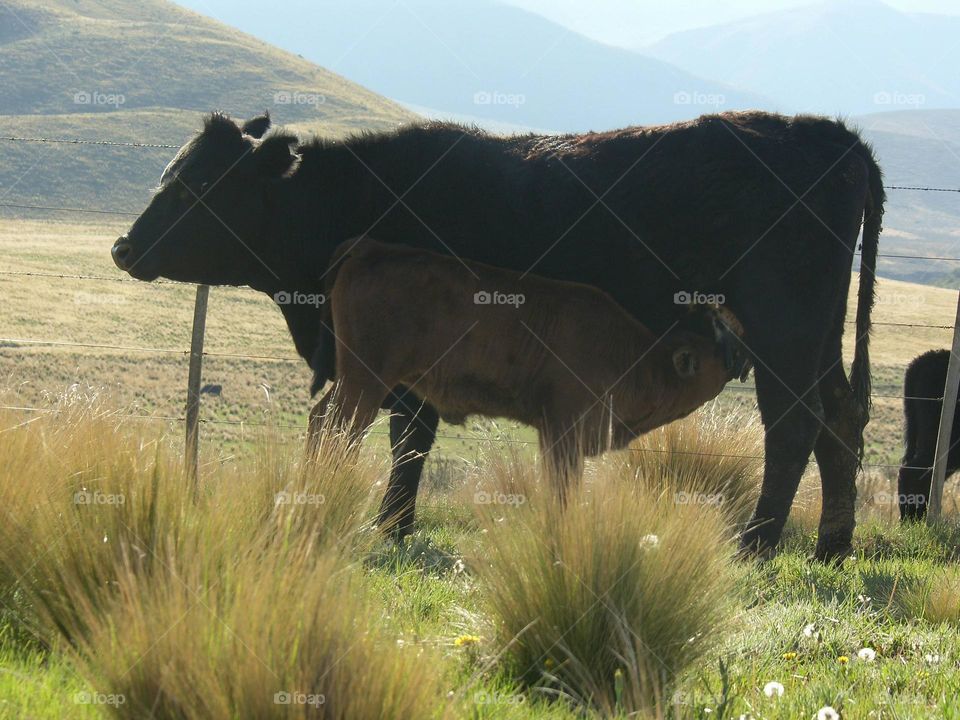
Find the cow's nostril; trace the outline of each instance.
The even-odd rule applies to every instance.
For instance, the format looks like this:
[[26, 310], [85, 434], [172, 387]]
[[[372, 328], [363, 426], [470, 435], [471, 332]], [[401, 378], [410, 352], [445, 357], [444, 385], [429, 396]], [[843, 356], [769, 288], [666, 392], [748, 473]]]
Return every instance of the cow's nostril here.
[[115, 263], [120, 269], [125, 270], [129, 269], [133, 253], [132, 248], [129, 243], [125, 242], [123, 237], [114, 244], [111, 253]]

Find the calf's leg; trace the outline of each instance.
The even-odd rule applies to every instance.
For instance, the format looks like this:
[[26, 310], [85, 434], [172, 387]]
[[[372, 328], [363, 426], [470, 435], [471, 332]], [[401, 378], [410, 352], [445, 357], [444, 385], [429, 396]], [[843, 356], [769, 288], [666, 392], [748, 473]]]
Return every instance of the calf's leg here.
[[398, 539], [411, 534], [414, 530], [416, 497], [425, 461], [435, 439], [439, 418], [437, 411], [408, 392], [406, 388], [397, 388], [387, 401], [390, 405], [390, 437], [393, 460], [388, 486], [380, 508], [377, 524], [387, 529]]
[[319, 448], [321, 433], [334, 427], [341, 429], [348, 433], [350, 440], [355, 443], [359, 442], [364, 432], [375, 420], [383, 398], [386, 392], [374, 382], [365, 382], [363, 377], [346, 376], [339, 379], [310, 412], [308, 424], [308, 453], [312, 456]]

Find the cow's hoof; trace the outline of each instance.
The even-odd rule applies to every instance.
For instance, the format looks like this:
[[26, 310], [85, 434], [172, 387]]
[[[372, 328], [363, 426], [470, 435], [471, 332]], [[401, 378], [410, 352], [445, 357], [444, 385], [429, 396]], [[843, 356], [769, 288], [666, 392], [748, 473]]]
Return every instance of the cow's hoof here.
[[738, 554], [738, 559], [746, 561], [759, 562], [763, 562], [771, 560], [775, 558], [777, 554], [777, 546], [764, 542], [759, 538], [750, 537], [745, 534], [741, 541]]
[[822, 563], [840, 564], [848, 557], [853, 556], [853, 549], [849, 534], [845, 533], [842, 536], [822, 534], [818, 537], [818, 541], [814, 552], [813, 559]]

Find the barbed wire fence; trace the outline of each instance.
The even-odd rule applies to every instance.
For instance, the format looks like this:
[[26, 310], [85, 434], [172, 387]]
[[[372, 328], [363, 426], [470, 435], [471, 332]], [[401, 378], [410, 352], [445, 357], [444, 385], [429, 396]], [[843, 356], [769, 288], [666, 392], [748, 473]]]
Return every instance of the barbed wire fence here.
[[[184, 415], [167, 415], [147, 413], [116, 413], [117, 417], [173, 423], [185, 423], [187, 468], [196, 472], [198, 454], [199, 428], [202, 424], [306, 431], [305, 425], [257, 420], [243, 420], [200, 417], [200, 366], [203, 358], [229, 358], [304, 364], [303, 358], [260, 354], [207, 351], [202, 348], [204, 334], [201, 328], [199, 333], [193, 332], [192, 348], [168, 348], [57, 340], [46, 338], [14, 337], [0, 337], [0, 349], [21, 346], [118, 351], [162, 355], [178, 355], [192, 359], [197, 371], [191, 374], [187, 389], [187, 400]], [[158, 150], [178, 150], [179, 145], [96, 139], [11, 136], [0, 136], [0, 142], [109, 147]], [[146, 287], [144, 282], [127, 277], [51, 272], [5, 267], [0, 269], [0, 276], [107, 283], [134, 283]], [[119, 217], [137, 217], [140, 213], [108, 208], [96, 208], [0, 201], [0, 208], [48, 213], [79, 214]], [[520, 445], [535, 445], [535, 441], [502, 437], [450, 435], [439, 433], [439, 439]], [[762, 456], [670, 450], [651, 448], [630, 448], [637, 452], [711, 456], [735, 459], [763, 460]], [[955, 325], [875, 321], [873, 326], [958, 332]], [[960, 189], [920, 185], [891, 184], [884, 186], [886, 190], [912, 192], [959, 193]], [[919, 260], [960, 263], [960, 257], [914, 255], [891, 253], [878, 253], [878, 259]], [[57, 413], [56, 408], [20, 404], [0, 405], [0, 410], [38, 414]], [[941, 403], [945, 397], [907, 397], [899, 393], [873, 393], [872, 397], [890, 400], [911, 400]], [[155, 280], [150, 285], [168, 285], [198, 288], [198, 299], [205, 295], [205, 287], [168, 280]], [[753, 385], [730, 385], [723, 392], [730, 394], [755, 393]], [[900, 465], [889, 463], [864, 463], [864, 468], [895, 469]], [[195, 313], [195, 325], [205, 317], [205, 301], [204, 313]], [[387, 431], [373, 429], [370, 434], [388, 435]], [[955, 404], [955, 395], [945, 406]], [[952, 419], [952, 408], [944, 407], [944, 417], [948, 408]], [[847, 319], [846, 324], [851, 325], [856, 321]]]

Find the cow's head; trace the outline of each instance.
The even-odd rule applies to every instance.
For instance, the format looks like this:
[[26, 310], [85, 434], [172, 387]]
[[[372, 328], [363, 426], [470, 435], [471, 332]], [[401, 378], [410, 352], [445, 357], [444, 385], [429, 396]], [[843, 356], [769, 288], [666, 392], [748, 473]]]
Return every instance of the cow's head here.
[[113, 244], [112, 256], [117, 266], [139, 279], [152, 280], [162, 276], [170, 279], [211, 284], [257, 284], [273, 275], [265, 259], [266, 199], [267, 189], [292, 171], [297, 161], [295, 136], [279, 133], [263, 138], [271, 123], [266, 114], [239, 125], [224, 115], [216, 113], [206, 119], [203, 130], [182, 147], [163, 172], [158, 190], [149, 205], [128, 231]]

